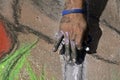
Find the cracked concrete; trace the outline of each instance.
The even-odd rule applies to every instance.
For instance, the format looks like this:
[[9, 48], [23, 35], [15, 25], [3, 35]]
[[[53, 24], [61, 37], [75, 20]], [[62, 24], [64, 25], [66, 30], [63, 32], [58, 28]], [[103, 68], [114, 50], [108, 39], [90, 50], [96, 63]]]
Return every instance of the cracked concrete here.
[[[30, 27], [24, 30], [26, 32], [17, 32], [18, 39], [21, 45], [24, 43], [29, 42], [31, 42], [39, 38], [40, 38], [39, 42], [33, 50], [32, 49], [31, 55], [29, 58], [29, 60], [33, 66], [32, 66], [35, 71], [37, 75], [41, 75], [40, 74], [43, 64], [45, 64], [46, 68], [46, 72], [47, 74], [48, 80], [52, 77], [55, 77], [56, 79], [57, 80], [62, 80], [61, 63], [60, 65], [59, 55], [51, 52], [52, 46], [53, 45], [46, 43], [50, 41], [46, 39], [49, 39], [54, 38], [54, 34], [58, 31], [59, 23], [59, 21], [61, 17], [60, 13], [63, 7], [62, 8], [63, 3], [58, 0], [55, 1], [51, 0], [20, 0], [0, 0], [0, 14], [6, 18], [8, 22], [10, 22], [16, 27], [23, 25], [28, 27]], [[89, 55], [86, 56], [87, 74], [87, 79], [90, 80], [119, 80], [120, 78], [120, 68], [119, 70], [120, 64], [120, 33], [119, 35], [120, 29], [120, 4], [119, 6], [120, 2], [119, 0], [109, 0], [105, 9], [104, 10], [100, 19], [100, 27], [103, 33], [98, 45], [97, 54]], [[38, 33], [40, 32], [50, 38], [45, 38]], [[24, 74], [22, 75], [21, 73], [23, 80], [26, 80], [27, 78]], [[113, 64], [108, 62], [111, 61], [118, 63], [119, 64]], [[93, 55], [99, 55], [99, 59], [95, 56]], [[14, 4], [18, 1], [20, 2], [16, 4]], [[33, 30], [35, 31], [30, 31]]]

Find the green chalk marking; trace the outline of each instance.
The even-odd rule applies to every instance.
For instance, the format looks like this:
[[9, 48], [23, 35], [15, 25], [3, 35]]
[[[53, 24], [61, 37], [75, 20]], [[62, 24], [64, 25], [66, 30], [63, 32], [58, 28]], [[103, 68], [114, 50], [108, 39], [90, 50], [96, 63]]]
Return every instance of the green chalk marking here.
[[[44, 80], [48, 79], [46, 77], [45, 69], [43, 68], [40, 76], [37, 76], [33, 70], [28, 60], [27, 59], [30, 54], [32, 47], [33, 49], [38, 41], [33, 42], [35, 43], [30, 44], [26, 44], [17, 50], [15, 52], [11, 53], [5, 57], [5, 58], [0, 61], [0, 80], [19, 80], [20, 78], [19, 76], [20, 72], [24, 65], [25, 65], [25, 69], [27, 70], [27, 74], [29, 75], [29, 79], [32, 80]], [[55, 80], [54, 76], [51, 80]]]
[[11, 54], [6, 56], [5, 58], [0, 61], [0, 80], [18, 80], [19, 79], [19, 75], [20, 71], [22, 68], [28, 55], [29, 55], [31, 50], [35, 45], [37, 42], [36, 40], [34, 43], [30, 44], [25, 44], [24, 46], [17, 50], [13, 53], [11, 53]]

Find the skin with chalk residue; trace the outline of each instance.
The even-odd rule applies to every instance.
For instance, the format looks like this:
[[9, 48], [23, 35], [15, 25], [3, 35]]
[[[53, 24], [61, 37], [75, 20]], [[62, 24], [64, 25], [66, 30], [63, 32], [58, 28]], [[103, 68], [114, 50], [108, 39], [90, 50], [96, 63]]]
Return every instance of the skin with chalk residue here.
[[[60, 31], [63, 31], [64, 33], [67, 32], [68, 32], [68, 33], [70, 40], [75, 41], [75, 43], [78, 49], [81, 48], [83, 40], [83, 37], [87, 28], [86, 25], [87, 25], [86, 22], [84, 15], [85, 14], [78, 13], [80, 14], [77, 13], [73, 13], [75, 14], [69, 14], [62, 17], [60, 24]], [[83, 7], [84, 0], [65, 0], [65, 9], [64, 7], [65, 11], [67, 9], [71, 9], [78, 8], [82, 9]]]
[[[62, 48], [60, 50], [60, 54], [65, 54], [65, 57], [66, 61], [71, 61], [76, 62], [78, 54], [77, 56], [77, 53], [81, 54], [80, 53], [80, 52], [83, 48], [83, 43], [86, 39], [87, 34], [86, 36], [87, 27], [86, 18], [85, 20], [84, 14], [80, 13], [73, 13], [65, 15], [64, 15], [61, 20], [60, 23], [59, 31], [57, 37], [53, 50], [55, 53], [59, 47], [60, 46], [62, 45]], [[65, 0], [65, 8], [64, 8], [65, 10], [70, 9], [78, 8], [82, 9], [83, 7], [84, 0]], [[64, 44], [62, 43], [64, 40]]]

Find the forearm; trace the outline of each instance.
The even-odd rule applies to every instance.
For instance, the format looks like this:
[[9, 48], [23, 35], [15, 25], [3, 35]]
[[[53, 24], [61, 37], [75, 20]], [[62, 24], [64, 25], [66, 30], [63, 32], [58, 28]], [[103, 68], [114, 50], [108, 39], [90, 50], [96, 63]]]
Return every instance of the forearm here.
[[83, 8], [83, 4], [85, 0], [65, 0], [65, 9], [80, 8]]

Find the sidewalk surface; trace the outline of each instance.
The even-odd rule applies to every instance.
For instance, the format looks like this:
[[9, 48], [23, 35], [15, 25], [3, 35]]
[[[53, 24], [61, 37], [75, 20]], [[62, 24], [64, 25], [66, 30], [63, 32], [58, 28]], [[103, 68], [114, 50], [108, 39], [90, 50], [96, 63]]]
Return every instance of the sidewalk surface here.
[[[6, 20], [11, 23], [15, 25], [19, 24], [21, 25], [29, 27], [29, 31], [29, 33], [19, 32], [17, 32], [18, 40], [20, 41], [20, 45], [21, 45], [27, 42], [32, 42], [38, 39], [39, 37], [39, 41], [34, 49], [33, 49], [29, 58], [29, 60], [31, 63], [33, 68], [37, 75], [40, 75], [42, 70], [43, 65], [45, 65], [46, 73], [48, 80], [53, 77], [54, 77], [58, 80], [62, 80], [62, 73], [60, 59], [58, 54], [52, 52], [52, 48], [53, 44], [52, 39], [54, 39], [54, 34], [58, 31], [59, 23], [61, 17], [60, 13], [63, 7], [63, 2], [60, 0], [0, 0], [0, 17], [5, 17]], [[86, 64], [87, 80], [120, 80], [120, 26], [120, 0], [109, 0], [104, 10], [100, 19], [100, 27], [102, 31], [102, 35], [99, 42], [97, 52], [97, 54], [87, 55], [86, 58]], [[23, 75], [21, 76], [22, 80], [26, 80], [27, 78], [23, 70]], [[100, 1], [102, 0], [97, 0]], [[28, 29], [28, 28], [24, 28], [27, 29]]]

